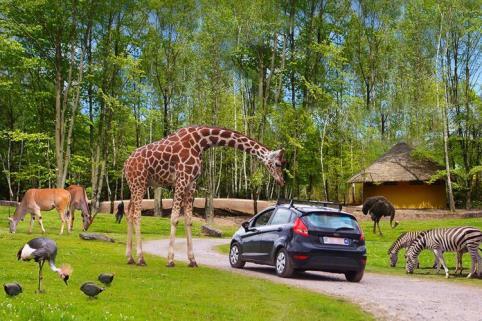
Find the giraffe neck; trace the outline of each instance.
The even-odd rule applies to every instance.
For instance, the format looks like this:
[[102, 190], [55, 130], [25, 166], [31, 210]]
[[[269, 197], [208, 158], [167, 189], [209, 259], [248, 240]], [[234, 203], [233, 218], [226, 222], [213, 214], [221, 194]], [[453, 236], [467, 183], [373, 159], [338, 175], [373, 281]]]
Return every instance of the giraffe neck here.
[[198, 132], [201, 137], [198, 144], [201, 152], [211, 147], [224, 146], [232, 147], [257, 157], [261, 162], [266, 162], [271, 151], [269, 149], [248, 137], [240, 133], [225, 129], [202, 127]]

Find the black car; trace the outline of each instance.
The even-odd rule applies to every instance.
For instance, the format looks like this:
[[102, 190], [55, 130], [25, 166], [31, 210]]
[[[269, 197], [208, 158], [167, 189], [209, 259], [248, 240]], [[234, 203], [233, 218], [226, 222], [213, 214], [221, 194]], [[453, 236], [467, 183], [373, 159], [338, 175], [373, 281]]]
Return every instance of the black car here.
[[275, 266], [277, 274], [282, 277], [289, 277], [296, 271], [314, 270], [345, 274], [347, 281], [358, 282], [362, 279], [366, 263], [366, 252], [364, 235], [356, 219], [353, 215], [342, 211], [340, 205], [326, 202], [305, 202], [291, 201], [291, 202], [270, 207], [261, 212], [248, 221], [243, 223], [241, 228], [234, 235], [231, 242], [229, 258], [232, 267], [241, 268], [248, 262]]

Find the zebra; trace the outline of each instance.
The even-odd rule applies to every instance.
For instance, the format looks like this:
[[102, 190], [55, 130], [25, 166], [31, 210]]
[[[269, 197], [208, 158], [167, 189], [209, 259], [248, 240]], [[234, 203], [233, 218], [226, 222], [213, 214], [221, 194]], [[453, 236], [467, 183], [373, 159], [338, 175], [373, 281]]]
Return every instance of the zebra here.
[[[390, 266], [395, 267], [398, 260], [398, 252], [403, 248], [409, 248], [413, 241], [415, 241], [418, 236], [422, 233], [427, 231], [411, 231], [407, 232], [402, 232], [400, 235], [389, 248], [387, 252], [390, 258]], [[455, 274], [460, 270], [460, 275], [463, 271], [462, 260], [462, 254], [468, 251], [465, 249], [460, 252], [457, 252], [457, 260]], [[438, 259], [436, 255], [434, 258], [433, 268], [437, 268], [438, 264]], [[420, 266], [417, 259], [416, 265], [417, 269]]]
[[482, 241], [482, 232], [478, 229], [466, 226], [464, 227], [439, 228], [421, 232], [414, 242], [411, 244], [406, 253], [406, 273], [412, 273], [416, 265], [418, 256], [423, 249], [431, 249], [435, 254], [438, 259], [437, 274], [439, 271], [441, 262], [447, 279], [449, 276], [448, 270], [443, 257], [443, 252], [455, 252], [462, 253], [466, 251], [470, 253], [472, 262], [471, 271], [466, 278], [471, 278], [477, 271], [477, 275], [481, 275], [481, 269], [482, 259], [478, 252], [479, 245]]
[[[389, 256], [390, 260], [390, 266], [395, 267], [398, 260], [398, 253], [401, 249], [409, 247], [413, 241], [417, 238], [421, 231], [411, 231], [407, 232], [402, 232], [399, 236], [389, 248], [387, 252]], [[432, 266], [436, 267], [437, 263], [437, 257], [435, 257], [434, 265]], [[418, 268], [418, 262], [417, 265]]]

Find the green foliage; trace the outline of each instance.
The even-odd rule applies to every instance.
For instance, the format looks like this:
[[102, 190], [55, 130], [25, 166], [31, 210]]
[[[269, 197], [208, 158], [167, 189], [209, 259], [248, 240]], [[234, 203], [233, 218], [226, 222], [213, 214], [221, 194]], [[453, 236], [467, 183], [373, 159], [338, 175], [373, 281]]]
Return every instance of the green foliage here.
[[[0, 133], [0, 154], [3, 165], [0, 183], [0, 194], [6, 196], [12, 185], [19, 183], [18, 196], [30, 186], [50, 186], [56, 180], [56, 149], [65, 148], [66, 142], [56, 141], [56, 77], [60, 76], [60, 100], [70, 107], [79, 88], [79, 110], [75, 116], [67, 182], [94, 185], [101, 164], [106, 164], [107, 181], [116, 198], [121, 195], [122, 164], [136, 147], [161, 139], [178, 128], [192, 124], [220, 126], [238, 130], [272, 149], [284, 148], [288, 163], [286, 188], [277, 189], [261, 166], [253, 166], [254, 160], [232, 150], [215, 151], [203, 165], [213, 164], [213, 170], [200, 176], [199, 187], [216, 180], [216, 196], [247, 197], [257, 188], [264, 199], [275, 195], [318, 198], [327, 198], [344, 201], [347, 189], [346, 180], [370, 164], [397, 142], [404, 141], [416, 147], [415, 156], [434, 160], [445, 166], [442, 134], [444, 130], [440, 107], [448, 110], [449, 164], [453, 171], [459, 205], [471, 197], [475, 203], [481, 199], [481, 121], [482, 103], [477, 80], [480, 75], [480, 22], [477, 2], [391, 1], [280, 2], [276, 1], [137, 1], [125, 0], [114, 2], [82, 1], [26, 1], [0, 0]], [[447, 52], [435, 62], [441, 21], [441, 49]], [[99, 199], [109, 198], [104, 183]], [[71, 115], [68, 107], [62, 116], [65, 124]], [[127, 184], [123, 194], [128, 197]]]
[[[23, 286], [23, 293], [15, 298], [3, 297], [0, 303], [0, 319], [5, 320], [191, 320], [300, 320], [312, 319], [314, 315], [321, 320], [371, 320], [372, 316], [365, 313], [351, 303], [298, 289], [261, 280], [203, 267], [196, 269], [188, 268], [186, 263], [179, 262], [174, 269], [165, 267], [166, 260], [146, 254], [147, 266], [141, 268], [126, 264], [124, 255], [125, 249], [123, 242], [113, 243], [80, 241], [77, 234], [57, 236], [59, 221], [57, 215], [50, 212], [44, 214], [44, 223], [48, 231], [47, 236], [55, 240], [59, 248], [57, 263], [70, 263], [74, 270], [67, 287], [51, 270], [44, 269], [44, 284], [46, 294], [35, 294], [38, 267], [35, 263], [17, 261], [15, 255], [19, 248], [35, 235], [27, 235], [24, 228], [28, 223], [21, 223], [17, 234], [9, 234], [7, 227], [7, 209], [0, 206], [0, 249], [4, 254], [0, 258], [3, 267], [0, 273], [1, 280], [15, 280]], [[115, 272], [114, 282], [95, 300], [87, 298], [79, 289], [82, 283], [89, 280], [97, 282], [97, 275], [104, 272]], [[119, 241], [125, 241], [125, 223], [115, 225], [113, 215], [99, 214], [91, 228], [93, 232], [107, 233]], [[145, 217], [143, 221], [143, 234], [149, 238], [160, 238], [169, 237], [169, 219]], [[76, 220], [75, 229], [80, 229], [80, 220]], [[181, 220], [180, 227], [179, 237], [184, 233]], [[196, 224], [194, 230], [198, 236], [200, 226]]]

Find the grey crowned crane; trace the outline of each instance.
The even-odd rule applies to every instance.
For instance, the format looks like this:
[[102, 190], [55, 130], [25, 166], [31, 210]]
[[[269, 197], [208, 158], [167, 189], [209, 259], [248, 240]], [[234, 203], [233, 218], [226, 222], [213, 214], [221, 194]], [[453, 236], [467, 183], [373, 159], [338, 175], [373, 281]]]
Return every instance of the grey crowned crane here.
[[31, 240], [28, 242], [18, 251], [17, 256], [18, 260], [26, 261], [30, 261], [32, 259], [39, 264], [39, 268], [38, 291], [40, 293], [44, 291], [41, 288], [41, 282], [43, 278], [42, 273], [42, 267], [47, 260], [52, 271], [56, 272], [63, 281], [68, 285], [68, 280], [72, 272], [71, 266], [65, 264], [58, 269], [55, 264], [55, 260], [57, 253], [57, 248], [56, 243], [52, 240], [44, 237], [40, 237]]

